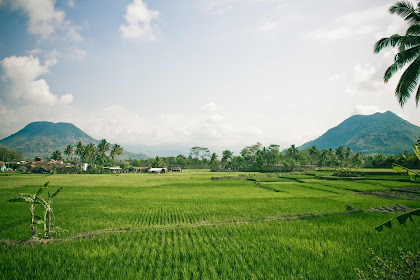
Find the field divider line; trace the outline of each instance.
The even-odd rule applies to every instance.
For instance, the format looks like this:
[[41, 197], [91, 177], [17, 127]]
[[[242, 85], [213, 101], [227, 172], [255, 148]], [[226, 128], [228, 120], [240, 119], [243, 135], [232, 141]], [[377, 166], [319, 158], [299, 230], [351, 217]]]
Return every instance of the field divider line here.
[[70, 241], [78, 239], [91, 238], [100, 235], [116, 233], [122, 233], [139, 232], [153, 230], [168, 230], [190, 228], [209, 227], [214, 226], [233, 225], [237, 225], [257, 223], [277, 221], [302, 220], [328, 217], [354, 214], [364, 212], [361, 210], [357, 210], [353, 211], [338, 212], [324, 213], [310, 213], [291, 215], [272, 217], [268, 217], [261, 219], [253, 219], [238, 221], [225, 221], [209, 223], [205, 222], [201, 223], [185, 225], [158, 225], [149, 227], [139, 228], [113, 229], [106, 229], [89, 232], [81, 233], [64, 238], [56, 239], [42, 239], [35, 237], [26, 240], [22, 240], [0, 239], [0, 245], [4, 244], [9, 245], [29, 245], [44, 244], [67, 241]]

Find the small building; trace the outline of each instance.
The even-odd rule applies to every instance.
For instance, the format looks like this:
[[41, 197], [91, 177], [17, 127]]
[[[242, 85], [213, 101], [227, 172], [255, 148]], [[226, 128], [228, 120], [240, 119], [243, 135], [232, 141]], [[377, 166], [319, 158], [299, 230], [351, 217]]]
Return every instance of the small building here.
[[5, 163], [6, 162], [0, 161], [0, 172], [6, 172], [7, 170]]
[[167, 173], [168, 171], [168, 169], [166, 168], [151, 168], [147, 171], [150, 173], [154, 173], [158, 174], [163, 173]]
[[118, 167], [104, 167], [104, 170], [109, 172], [112, 173], [122, 173], [122, 168]]
[[183, 172], [182, 166], [178, 165], [172, 165], [174, 166], [170, 166], [169, 169], [171, 172]]

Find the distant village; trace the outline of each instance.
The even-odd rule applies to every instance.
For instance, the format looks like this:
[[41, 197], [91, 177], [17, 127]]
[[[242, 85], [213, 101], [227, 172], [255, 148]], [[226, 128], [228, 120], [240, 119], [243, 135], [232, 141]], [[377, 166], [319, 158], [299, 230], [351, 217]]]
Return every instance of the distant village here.
[[[37, 157], [32, 161], [14, 161], [8, 162], [0, 161], [0, 172], [16, 172], [25, 173], [48, 174], [75, 174], [87, 172], [89, 164], [87, 163], [83, 163], [76, 165], [60, 160], [49, 159], [41, 157]], [[103, 167], [103, 173], [137, 173], [141, 172], [145, 173], [158, 173], [179, 172], [183, 172], [182, 166], [168, 166], [168, 168], [136, 167], [122, 168], [118, 166]]]

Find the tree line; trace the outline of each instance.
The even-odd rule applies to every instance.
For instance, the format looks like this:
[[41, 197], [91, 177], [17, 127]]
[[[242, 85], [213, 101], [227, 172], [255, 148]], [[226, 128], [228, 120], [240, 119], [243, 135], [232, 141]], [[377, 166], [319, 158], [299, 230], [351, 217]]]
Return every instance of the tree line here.
[[314, 146], [300, 151], [295, 145], [292, 145], [284, 151], [280, 151], [280, 145], [270, 145], [266, 147], [259, 143], [244, 147], [238, 155], [229, 150], [222, 151], [221, 159], [216, 153], [211, 153], [209, 149], [204, 147], [194, 147], [190, 149], [190, 153], [188, 157], [181, 155], [174, 157], [159, 157], [142, 160], [132, 159], [129, 160], [130, 165], [137, 166], [164, 167], [179, 165], [185, 168], [193, 169], [206, 168], [215, 171], [290, 171], [299, 170], [303, 168], [327, 167], [334, 168], [359, 168], [363, 167], [382, 168], [390, 168], [394, 162], [411, 168], [420, 168], [420, 163], [417, 159], [414, 153], [405, 152], [397, 155], [385, 155], [381, 154], [367, 155], [353, 152], [350, 148], [346, 148], [340, 145], [335, 149], [318, 149]]
[[[124, 153], [124, 150], [122, 146], [118, 144], [111, 145], [106, 139], [102, 139], [97, 145], [91, 143], [84, 145], [80, 140], [75, 146], [69, 145], [65, 148], [64, 153], [69, 161], [81, 163], [88, 163], [88, 164], [92, 172], [94, 168], [102, 168], [107, 165], [112, 165], [117, 163], [116, 158]], [[58, 160], [64, 160], [60, 150], [56, 150], [51, 154], [51, 159]]]

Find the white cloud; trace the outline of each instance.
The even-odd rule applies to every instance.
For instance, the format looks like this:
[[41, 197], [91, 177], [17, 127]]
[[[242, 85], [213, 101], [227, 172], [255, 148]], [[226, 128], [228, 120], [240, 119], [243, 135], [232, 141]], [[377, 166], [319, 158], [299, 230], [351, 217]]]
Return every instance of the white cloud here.
[[360, 93], [366, 93], [379, 95], [383, 94], [385, 89], [385, 85], [382, 79], [382, 75], [377, 70], [375, 66], [368, 64], [358, 64], [354, 66], [354, 78], [352, 86], [346, 89], [346, 92], [350, 95], [354, 95]]
[[232, 9], [241, 5], [248, 4], [260, 4], [269, 3], [273, 4], [275, 8], [284, 8], [288, 6], [289, 5], [285, 2], [287, 1], [279, 0], [211, 0], [208, 6], [208, 10], [212, 12], [213, 13], [221, 15]]
[[[378, 39], [385, 36], [389, 36], [395, 33], [402, 32], [404, 27], [406, 26], [402, 19], [397, 17], [390, 17], [388, 11], [389, 5], [387, 5], [350, 13], [333, 19], [327, 26], [322, 27], [307, 34], [309, 38], [320, 40], [336, 40], [358, 36], [367, 35], [371, 35]], [[382, 32], [385, 28], [386, 32]]]
[[74, 0], [67, 0], [66, 5], [67, 3], [67, 6], [72, 8], [76, 6], [75, 5]]
[[266, 33], [266, 32], [270, 32], [276, 30], [278, 27], [278, 23], [272, 20], [265, 20], [260, 26], [260, 31]]
[[209, 102], [211, 103], [208, 103], [204, 105], [200, 108], [202, 112], [208, 112], [210, 113], [219, 111], [221, 109], [213, 102]]
[[66, 94], [60, 97], [52, 93], [51, 92], [48, 83], [43, 79], [36, 79], [40, 76], [49, 72], [48, 68], [56, 64], [57, 62], [56, 58], [52, 58], [45, 61], [44, 65], [42, 65], [37, 57], [31, 55], [29, 56], [16, 57], [16, 56], [7, 57], [0, 61], [0, 65], [4, 74], [2, 78], [6, 82], [5, 89], [0, 95], [3, 100], [21, 105], [24, 104], [44, 104], [48, 105], [65, 104], [71, 103], [73, 98], [71, 94]]
[[79, 32], [79, 28], [72, 25], [71, 22], [65, 19], [65, 13], [55, 9], [55, 0], [33, 0], [29, 1], [25, 0], [13, 0], [9, 2], [12, 9], [22, 11], [29, 17], [28, 32], [40, 37], [42, 39], [48, 39], [58, 30], [62, 31], [69, 39], [78, 41], [83, 39]]
[[146, 41], [152, 41], [156, 40], [156, 36], [152, 26], [152, 21], [159, 17], [159, 12], [148, 8], [146, 4], [141, 0], [133, 0], [133, 2], [127, 6], [126, 13], [124, 17], [127, 23], [120, 25], [120, 29], [123, 39], [136, 39]]
[[371, 105], [357, 105], [351, 114], [352, 115], [370, 115], [379, 112], [383, 113], [385, 111], [378, 108], [378, 107]]

